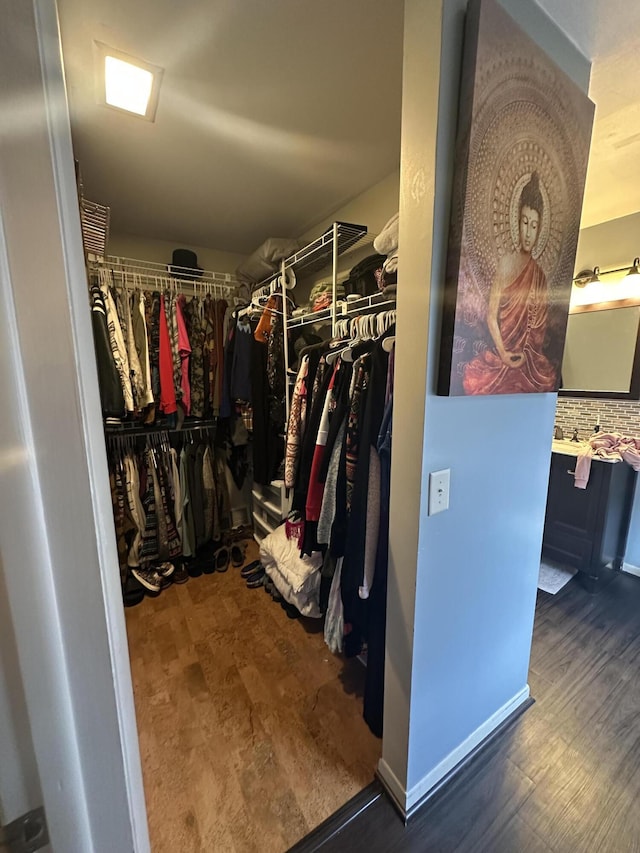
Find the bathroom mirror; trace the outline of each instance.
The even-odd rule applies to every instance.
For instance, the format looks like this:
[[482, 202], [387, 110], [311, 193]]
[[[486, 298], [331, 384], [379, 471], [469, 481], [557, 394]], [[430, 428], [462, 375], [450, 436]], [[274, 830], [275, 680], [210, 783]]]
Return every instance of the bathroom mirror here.
[[587, 397], [611, 399], [640, 399], [640, 300], [623, 300], [615, 302], [605, 302], [573, 307], [569, 314], [562, 369], [562, 385], [559, 395], [566, 397]]

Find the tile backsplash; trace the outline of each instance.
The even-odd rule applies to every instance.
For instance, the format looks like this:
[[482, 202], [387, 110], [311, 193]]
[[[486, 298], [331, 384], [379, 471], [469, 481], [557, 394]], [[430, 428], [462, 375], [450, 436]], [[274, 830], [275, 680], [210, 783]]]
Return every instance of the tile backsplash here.
[[585, 439], [592, 433], [596, 423], [600, 423], [601, 431], [622, 433], [636, 437], [640, 437], [640, 401], [613, 401], [609, 400], [562, 398], [558, 397], [555, 425], [561, 427], [566, 438], [571, 438], [574, 429], [578, 427], [580, 439]]

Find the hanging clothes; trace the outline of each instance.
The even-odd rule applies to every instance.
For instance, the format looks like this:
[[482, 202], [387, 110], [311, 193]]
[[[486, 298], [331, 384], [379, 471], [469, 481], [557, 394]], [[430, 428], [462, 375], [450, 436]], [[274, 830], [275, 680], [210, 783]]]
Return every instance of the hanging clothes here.
[[136, 290], [131, 297], [132, 335], [138, 356], [140, 371], [139, 405], [144, 409], [155, 402], [152, 390], [152, 378], [150, 361], [149, 344], [146, 320], [146, 299], [144, 293]]
[[284, 454], [283, 439], [279, 436], [278, 425], [271, 419], [270, 389], [267, 377], [267, 345], [256, 340], [254, 335], [251, 344], [251, 391], [253, 411], [253, 459], [254, 481], [262, 485], [269, 485], [276, 475]]
[[289, 490], [295, 487], [300, 451], [306, 420], [307, 398], [307, 381], [309, 362], [309, 358], [306, 354], [301, 359], [291, 403], [289, 420], [287, 429], [285, 459], [285, 485]]
[[320, 470], [322, 466], [329, 431], [330, 417], [335, 409], [335, 403], [334, 388], [337, 376], [340, 369], [340, 361], [337, 361], [331, 375], [321, 415], [311, 467], [305, 510], [305, 515], [307, 522], [317, 522], [319, 518], [322, 504], [322, 499], [324, 488], [324, 481], [320, 476]]
[[205, 381], [204, 385], [205, 407], [205, 415], [213, 414], [214, 408], [215, 389], [217, 362], [217, 354], [215, 342], [215, 301], [207, 294], [204, 305], [204, 314], [203, 318], [204, 332], [204, 345], [203, 343], [204, 357]]
[[225, 299], [220, 299], [215, 302], [214, 312], [215, 320], [215, 338], [216, 362], [216, 373], [213, 398], [213, 405], [214, 411], [218, 411], [220, 407], [220, 403], [222, 395], [223, 373], [224, 349], [225, 340], [224, 335], [224, 320], [228, 305]]
[[160, 410], [165, 414], [171, 414], [177, 411], [174, 377], [174, 367], [172, 349], [167, 318], [167, 306], [163, 294], [160, 298], [159, 323], [159, 363], [160, 385]]
[[134, 406], [127, 352], [114, 298], [107, 283], [108, 277], [102, 276], [100, 286], [106, 309], [106, 315], [109, 338], [112, 354], [119, 376], [123, 393], [125, 408], [126, 412], [133, 412]]
[[251, 370], [252, 330], [249, 322], [238, 320], [235, 327], [235, 342], [231, 370], [230, 394], [232, 399], [236, 401], [251, 402]]
[[387, 401], [377, 441], [377, 450], [380, 463], [380, 509], [379, 532], [374, 575], [368, 602], [367, 640], [368, 644], [367, 673], [365, 684], [363, 716], [373, 733], [379, 737], [383, 736], [384, 679], [385, 656], [387, 592], [389, 530], [390, 475], [391, 459], [393, 396]]
[[190, 371], [190, 384], [191, 416], [202, 419], [205, 415], [205, 363], [204, 342], [205, 338], [204, 317], [204, 305], [201, 299], [193, 298], [185, 302], [184, 313], [187, 333], [191, 348]]
[[95, 278], [90, 289], [92, 325], [102, 412], [104, 417], [110, 419], [118, 419], [123, 416], [125, 408], [123, 391], [119, 373], [113, 357], [107, 322], [107, 313], [104, 295]]
[[190, 357], [192, 351], [188, 336], [184, 315], [184, 311], [185, 299], [184, 295], [178, 295], [175, 301], [175, 311], [177, 332], [178, 348], [178, 355], [180, 363], [180, 390], [181, 402], [187, 416], [191, 414], [191, 391], [189, 375]]

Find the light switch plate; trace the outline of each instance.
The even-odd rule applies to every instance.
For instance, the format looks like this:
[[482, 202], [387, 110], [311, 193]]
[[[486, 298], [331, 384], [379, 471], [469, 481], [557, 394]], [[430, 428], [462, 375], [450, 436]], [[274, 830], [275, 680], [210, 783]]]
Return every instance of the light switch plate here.
[[428, 515], [430, 516], [448, 509], [449, 505], [450, 469], [445, 469], [435, 472], [431, 472], [429, 476], [429, 492]]

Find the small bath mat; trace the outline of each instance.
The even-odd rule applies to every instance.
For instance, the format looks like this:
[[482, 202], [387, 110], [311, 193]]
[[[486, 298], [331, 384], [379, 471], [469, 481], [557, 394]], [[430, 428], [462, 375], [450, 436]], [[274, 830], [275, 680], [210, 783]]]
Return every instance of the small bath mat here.
[[551, 594], [556, 594], [571, 580], [575, 573], [574, 569], [569, 568], [543, 560], [541, 560], [538, 582], [538, 588]]

